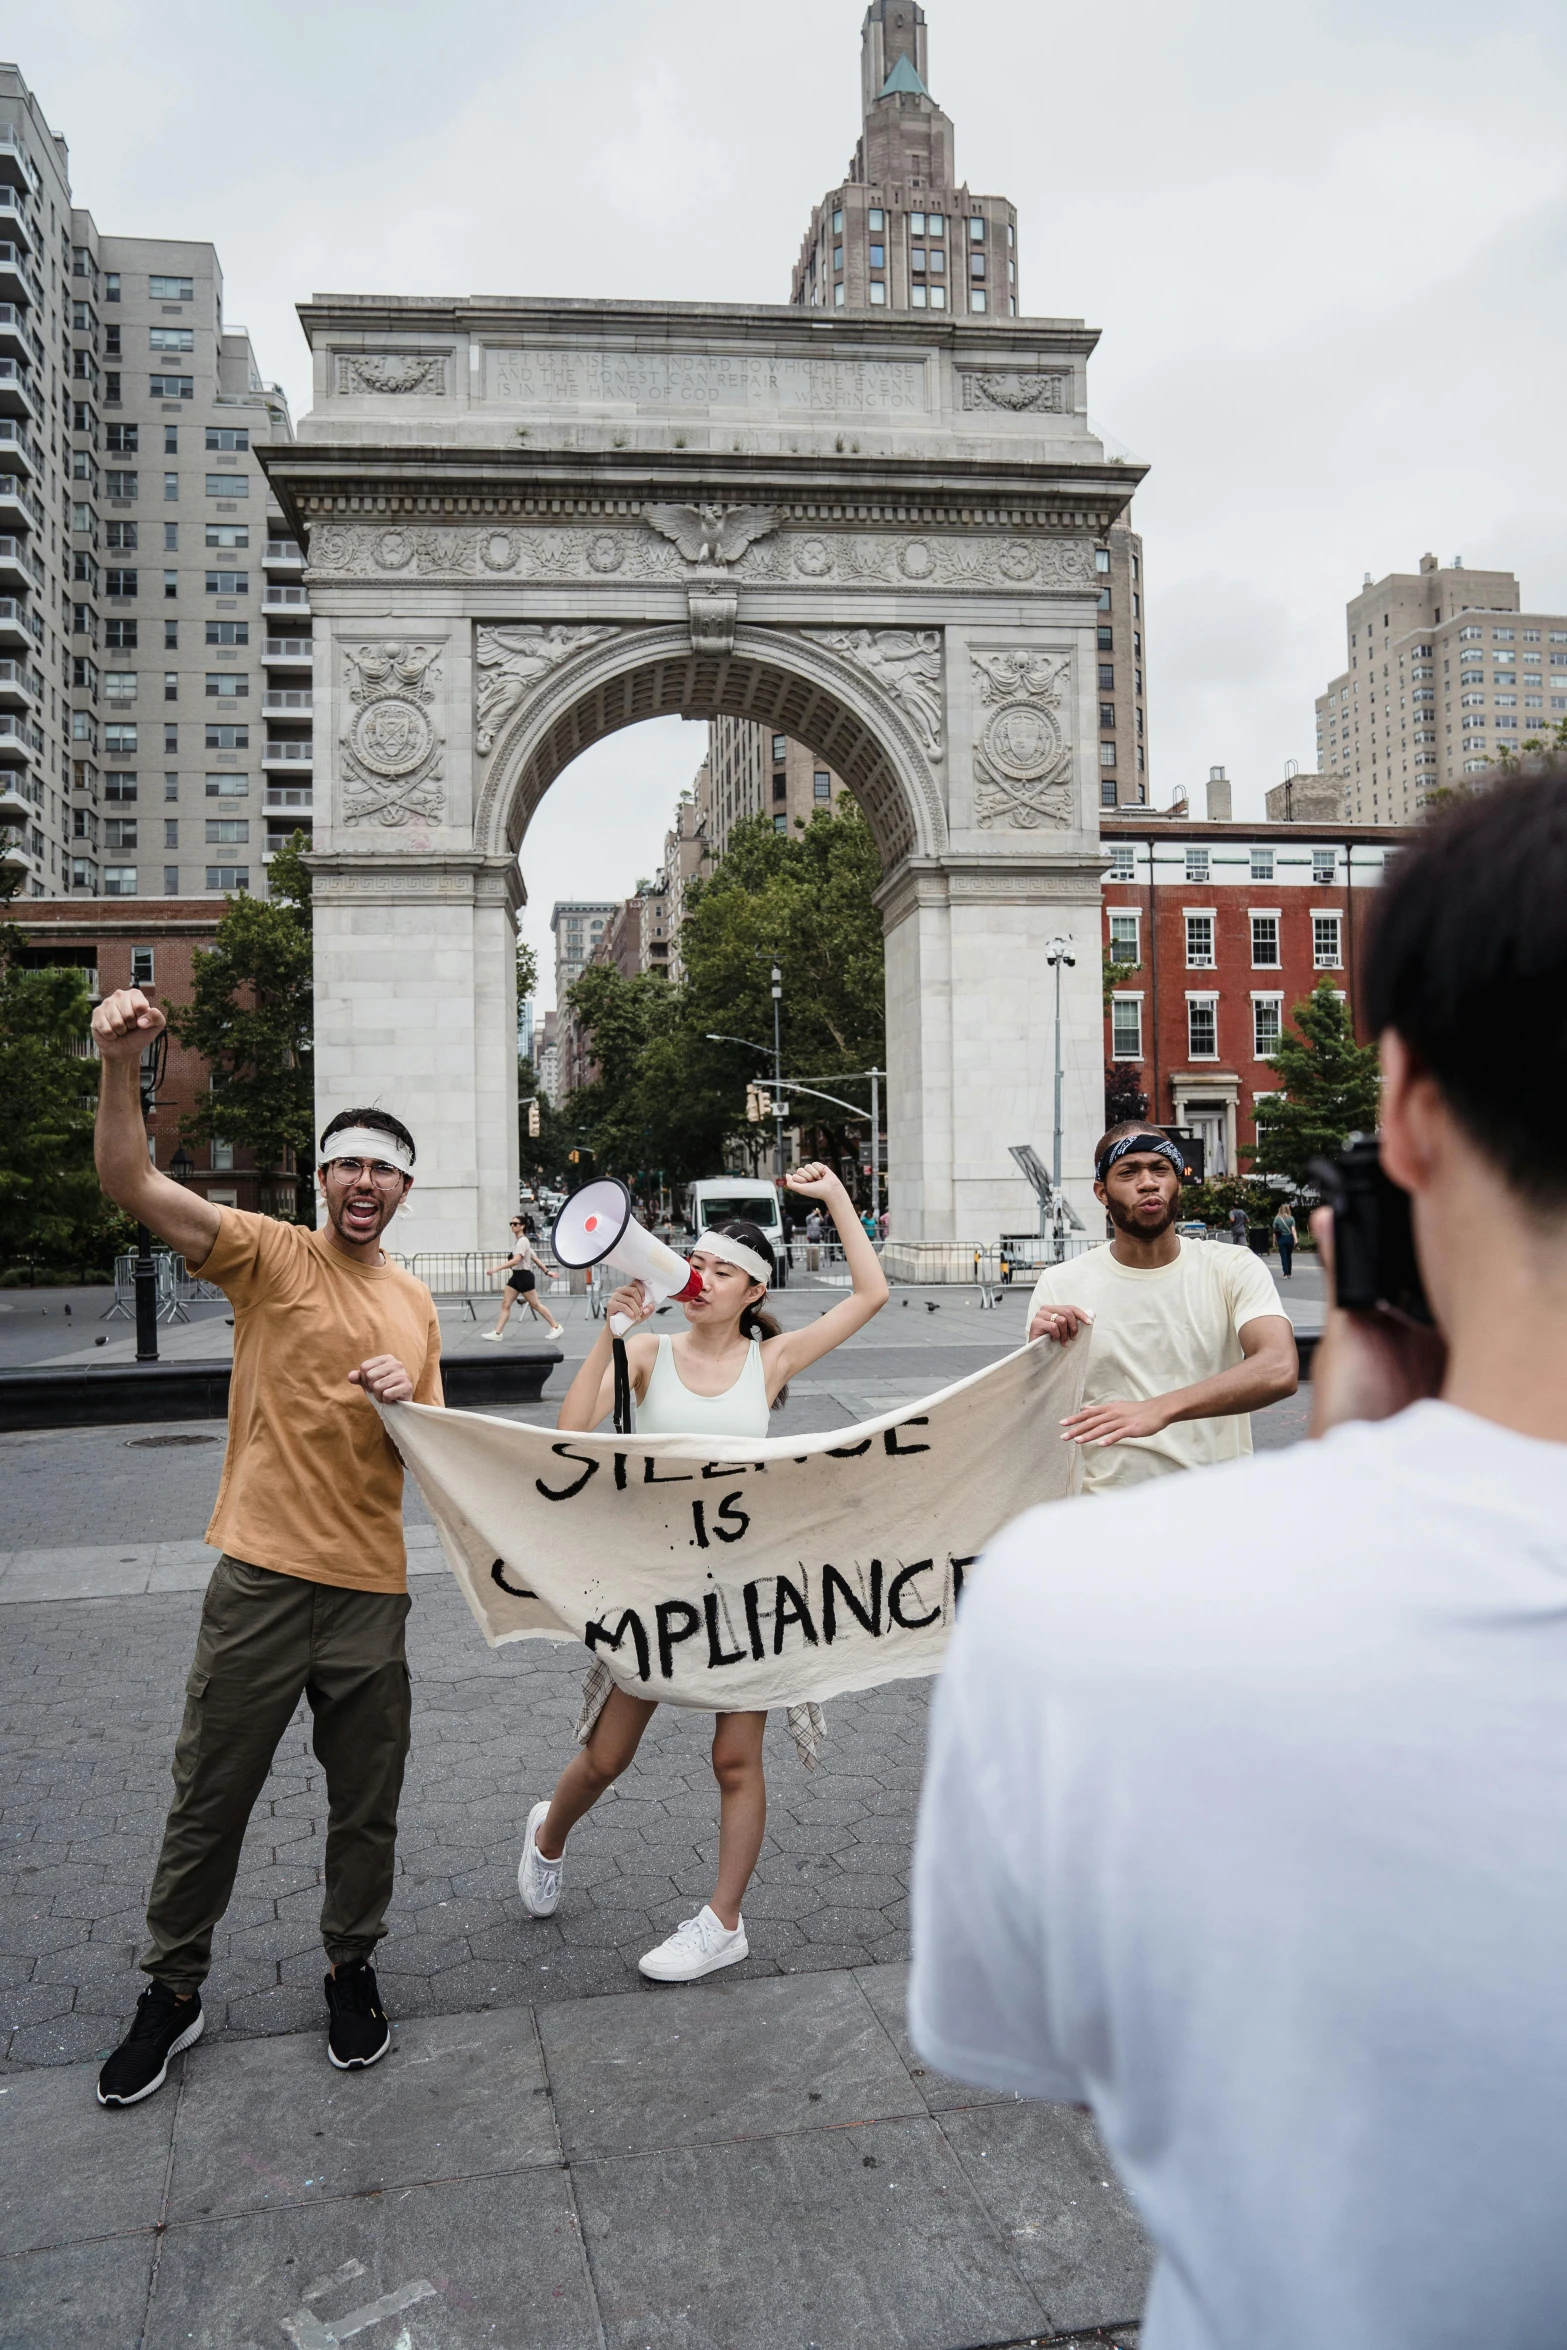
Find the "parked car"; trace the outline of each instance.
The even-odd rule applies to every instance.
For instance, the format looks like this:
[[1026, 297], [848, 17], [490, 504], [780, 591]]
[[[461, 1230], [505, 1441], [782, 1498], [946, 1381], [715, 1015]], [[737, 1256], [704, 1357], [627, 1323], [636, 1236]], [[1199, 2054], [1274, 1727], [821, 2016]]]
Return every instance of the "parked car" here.
[[1178, 1235], [1185, 1238], [1206, 1240], [1209, 1236], [1208, 1228], [1201, 1220], [1190, 1220], [1178, 1224], [1176, 1228]]
[[745, 1220], [755, 1224], [769, 1241], [776, 1267], [775, 1287], [788, 1284], [788, 1246], [778, 1193], [773, 1183], [764, 1179], [725, 1176], [691, 1183], [685, 1195], [685, 1218], [691, 1234], [691, 1247], [699, 1246], [702, 1230], [734, 1220]]

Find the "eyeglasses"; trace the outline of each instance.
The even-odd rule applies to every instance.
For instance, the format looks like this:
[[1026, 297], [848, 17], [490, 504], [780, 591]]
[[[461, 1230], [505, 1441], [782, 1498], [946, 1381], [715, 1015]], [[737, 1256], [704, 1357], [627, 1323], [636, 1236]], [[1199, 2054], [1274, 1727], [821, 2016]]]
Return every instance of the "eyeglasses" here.
[[404, 1181], [404, 1172], [396, 1166], [381, 1161], [365, 1162], [359, 1159], [343, 1158], [329, 1162], [329, 1168], [350, 1183], [360, 1181], [367, 1173], [378, 1186], [387, 1186]]

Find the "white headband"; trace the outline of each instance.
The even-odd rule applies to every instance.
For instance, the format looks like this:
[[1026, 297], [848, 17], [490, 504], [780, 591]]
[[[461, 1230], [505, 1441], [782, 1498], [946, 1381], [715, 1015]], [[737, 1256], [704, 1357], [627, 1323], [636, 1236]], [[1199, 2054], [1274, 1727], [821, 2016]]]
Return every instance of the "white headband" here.
[[393, 1164], [404, 1174], [413, 1175], [414, 1163], [409, 1148], [395, 1136], [379, 1129], [352, 1126], [332, 1134], [323, 1146], [322, 1164], [348, 1157]]
[[767, 1286], [772, 1276], [772, 1267], [754, 1250], [733, 1236], [709, 1228], [700, 1235], [693, 1252], [702, 1251], [745, 1270], [755, 1281]]

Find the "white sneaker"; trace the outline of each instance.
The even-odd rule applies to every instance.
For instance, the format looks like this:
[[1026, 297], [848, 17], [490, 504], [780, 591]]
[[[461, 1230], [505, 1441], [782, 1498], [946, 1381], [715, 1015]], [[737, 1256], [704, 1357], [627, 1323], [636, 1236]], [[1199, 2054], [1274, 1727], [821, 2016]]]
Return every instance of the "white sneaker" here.
[[550, 1335], [557, 1340], [561, 1339], [564, 1335], [564, 1327], [558, 1323], [553, 1323], [550, 1327]]
[[500, 1343], [504, 1342], [504, 1332], [497, 1330], [491, 1330], [479, 1334], [482, 1339], [488, 1342]]
[[684, 1922], [667, 1940], [640, 1958], [640, 1971], [651, 1979], [668, 1982], [690, 1982], [743, 1960], [750, 1954], [743, 1919], [733, 1932], [725, 1927], [710, 1906], [705, 1906], [698, 1915]]
[[541, 1801], [534, 1805], [528, 1817], [525, 1840], [518, 1870], [518, 1889], [525, 1907], [533, 1916], [546, 1917], [554, 1914], [560, 1898], [564, 1856], [551, 1861], [543, 1857], [537, 1849], [536, 1836], [549, 1812], [549, 1802]]

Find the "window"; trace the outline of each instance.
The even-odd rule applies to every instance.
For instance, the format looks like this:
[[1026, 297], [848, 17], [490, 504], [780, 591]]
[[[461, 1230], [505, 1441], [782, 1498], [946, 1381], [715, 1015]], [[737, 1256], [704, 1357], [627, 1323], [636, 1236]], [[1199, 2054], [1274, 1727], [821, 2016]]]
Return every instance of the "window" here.
[[155, 326], [150, 329], [150, 347], [154, 352], [180, 354], [193, 353], [193, 329], [189, 327], [161, 327]]
[[205, 491], [208, 496], [227, 499], [237, 499], [248, 497], [248, 477], [242, 474], [208, 473], [205, 477]]
[[912, 236], [921, 237], [925, 234], [925, 215], [921, 212], [911, 212], [909, 216], [909, 229]]
[[205, 838], [208, 844], [231, 845], [249, 845], [249, 829], [248, 818], [229, 818], [222, 817], [205, 819]]
[[1260, 1060], [1270, 1059], [1278, 1050], [1281, 1044], [1283, 997], [1265, 996], [1254, 996], [1252, 1000], [1254, 1040], [1253, 1045], [1254, 1057]]
[[1217, 1059], [1217, 997], [1188, 997], [1188, 1056], [1194, 1059]]
[[105, 780], [105, 796], [107, 800], [123, 804], [136, 802], [138, 795], [138, 778], [135, 772], [120, 770], [108, 770]]
[[785, 760], [787, 751], [787, 739], [784, 735], [775, 733], [772, 738], [772, 756], [774, 763], [779, 763]]
[[1258, 881], [1272, 881], [1274, 877], [1274, 851], [1270, 848], [1253, 847], [1250, 852], [1250, 879]]
[[1320, 884], [1324, 883], [1331, 884], [1335, 876], [1337, 860], [1335, 850], [1319, 850], [1312, 851], [1312, 875], [1314, 883]]
[[164, 623], [164, 650], [178, 650], [178, 619], [166, 619]]
[[1100, 692], [1111, 692], [1114, 688], [1114, 663], [1099, 662], [1098, 667], [1098, 685]]
[[137, 693], [137, 671], [105, 671], [103, 681], [105, 698], [112, 702], [123, 703], [135, 700]]
[[912, 246], [910, 253], [910, 265], [913, 272], [923, 275], [925, 271], [926, 261], [925, 250], [923, 246]]
[[210, 865], [206, 866], [206, 888], [210, 891], [237, 892], [249, 892], [249, 865]]
[[815, 771], [813, 775], [813, 798], [818, 803], [829, 803], [831, 796], [831, 777], [828, 771]]
[[177, 501], [179, 494], [179, 475], [174, 472], [165, 472], [164, 477], [164, 498], [165, 502]]
[[869, 298], [872, 305], [885, 305], [886, 299], [886, 286], [884, 280], [875, 279], [870, 282], [869, 289]]
[[111, 618], [106, 620], [104, 641], [107, 649], [118, 651], [129, 651], [137, 649], [138, 637], [138, 622], [134, 619]]
[[885, 247], [883, 243], [872, 242], [869, 247], [869, 266], [873, 269], [881, 269], [885, 267]]
[[137, 845], [137, 818], [110, 818], [105, 821], [104, 836], [106, 848], [113, 850], [135, 849]]
[[208, 571], [205, 576], [205, 588], [207, 593], [222, 596], [242, 596], [248, 593], [248, 572]]
[[786, 834], [788, 826], [788, 820], [786, 812], [773, 815], [773, 826], [775, 833]]
[[986, 311], [987, 305], [987, 299], [984, 292], [977, 290], [971, 292], [969, 299], [971, 312], [982, 313]]
[[1251, 960], [1254, 968], [1278, 968], [1280, 963], [1279, 916], [1270, 914], [1252, 914], [1251, 919]]
[[[929, 288], [928, 302], [931, 308], [939, 310], [946, 308], [946, 292], [944, 286], [934, 285]], [[936, 257], [932, 256], [933, 264]]]
[[163, 676], [164, 691], [163, 696], [166, 703], [177, 701], [179, 689], [179, 673], [175, 671], [164, 671]]
[[121, 277], [119, 272], [106, 273], [103, 280], [104, 298], [106, 302], [118, 303], [121, 299]]
[[1135, 873], [1135, 850], [1131, 844], [1114, 844], [1110, 850], [1110, 864], [1108, 878], [1119, 881], [1132, 881]]
[[137, 723], [108, 723], [104, 730], [104, 749], [108, 756], [136, 754], [138, 745], [138, 730]]
[[248, 726], [209, 724], [205, 730], [205, 745], [206, 749], [229, 750], [247, 750], [249, 746]]
[[164, 846], [166, 850], [171, 848], [178, 849], [179, 819], [175, 818], [164, 818]]
[[1313, 965], [1317, 970], [1341, 968], [1341, 918], [1335, 914], [1318, 914], [1313, 916]]
[[230, 1142], [214, 1138], [210, 1145], [210, 1158], [212, 1170], [221, 1172], [232, 1171], [234, 1164], [234, 1145]]
[[249, 678], [241, 673], [222, 672], [218, 673], [207, 673], [205, 681], [206, 698], [233, 699], [248, 698]]
[[772, 779], [772, 798], [775, 803], [784, 801], [787, 796], [787, 780], [784, 772], [776, 772]]
[[1116, 744], [1112, 741], [1101, 741], [1099, 745], [1099, 763], [1102, 769], [1110, 769], [1116, 767]]
[[927, 215], [927, 234], [932, 238], [942, 238], [945, 233], [945, 216], [934, 212]]
[[1099, 723], [1101, 730], [1109, 731], [1114, 729], [1115, 723], [1115, 707], [1113, 702], [1104, 702], [1099, 704]]
[[834, 286], [834, 306], [843, 306], [845, 299], [845, 289], [841, 280]]
[[105, 477], [105, 492], [111, 501], [117, 499], [135, 500], [139, 493], [139, 477], [135, 471], [109, 470]]
[[1140, 960], [1139, 939], [1140, 917], [1137, 912], [1112, 911], [1109, 916], [1110, 952], [1112, 961], [1122, 964], [1137, 964]]
[[868, 212], [868, 229], [873, 232], [884, 231], [885, 221], [884, 211], [880, 208], [871, 208]]
[[194, 299], [192, 277], [164, 275], [152, 275], [149, 279], [149, 298], [156, 301], [179, 302], [189, 302]]
[[179, 526], [177, 522], [165, 522], [163, 529], [163, 552], [178, 552], [178, 534]]
[[208, 645], [229, 646], [246, 646], [249, 642], [248, 622], [222, 621], [208, 620], [205, 626], [205, 640]]
[[138, 947], [131, 948], [130, 982], [133, 987], [144, 987], [155, 984], [155, 954], [152, 946]]
[[249, 541], [248, 526], [244, 525], [208, 523], [205, 530], [205, 543], [208, 548], [231, 549], [248, 549]]
[[1186, 962], [1188, 968], [1213, 968], [1215, 963], [1214, 940], [1214, 917], [1210, 914], [1189, 914], [1185, 916]]
[[163, 731], [165, 756], [176, 755], [178, 751], [178, 723], [165, 723]]
[[986, 232], [984, 217], [970, 217], [969, 224], [969, 235], [972, 242], [978, 243], [984, 240]]
[[973, 279], [983, 279], [986, 274], [986, 258], [984, 254], [979, 252], [973, 252], [970, 258], [970, 274]]
[[1185, 852], [1185, 878], [1191, 882], [1209, 880], [1209, 851], [1205, 848], [1194, 848], [1188, 847]]
[[207, 426], [205, 433], [205, 446], [207, 450], [228, 453], [248, 452], [250, 445], [249, 429], [225, 428]]
[[178, 593], [178, 573], [176, 569], [166, 568], [163, 573], [163, 590], [165, 600], [176, 600]]
[[1117, 1061], [1134, 1061], [1142, 1059], [1142, 1004], [1139, 998], [1117, 996], [1112, 998], [1111, 1011], [1112, 1039], [1112, 1058]]
[[177, 773], [166, 773], [164, 777], [164, 798], [167, 803], [177, 801], [179, 794], [179, 778]]
[[927, 264], [929, 273], [934, 275], [945, 273], [945, 252], [939, 248], [929, 250]]
[[138, 592], [138, 571], [134, 568], [110, 567], [105, 573], [105, 593], [111, 597], [135, 597]]
[[164, 426], [164, 455], [174, 455], [178, 453], [178, 426], [173, 424]]
[[139, 545], [139, 532], [137, 523], [110, 520], [105, 527], [105, 542], [110, 551], [135, 552]]
[[927, 289], [922, 283], [915, 283], [910, 290], [911, 305], [916, 308], [928, 306], [928, 298]]
[[155, 374], [149, 378], [150, 397], [161, 400], [188, 400], [194, 397], [193, 377], [187, 375]]
[[137, 871], [135, 867], [111, 866], [105, 868], [103, 874], [103, 894], [107, 897], [129, 897], [137, 894]]
[[239, 798], [248, 796], [248, 778], [241, 775], [209, 772], [205, 778], [205, 789], [207, 797]]
[[843, 215], [841, 206], [833, 210], [831, 226], [834, 234], [841, 233], [843, 222]]

